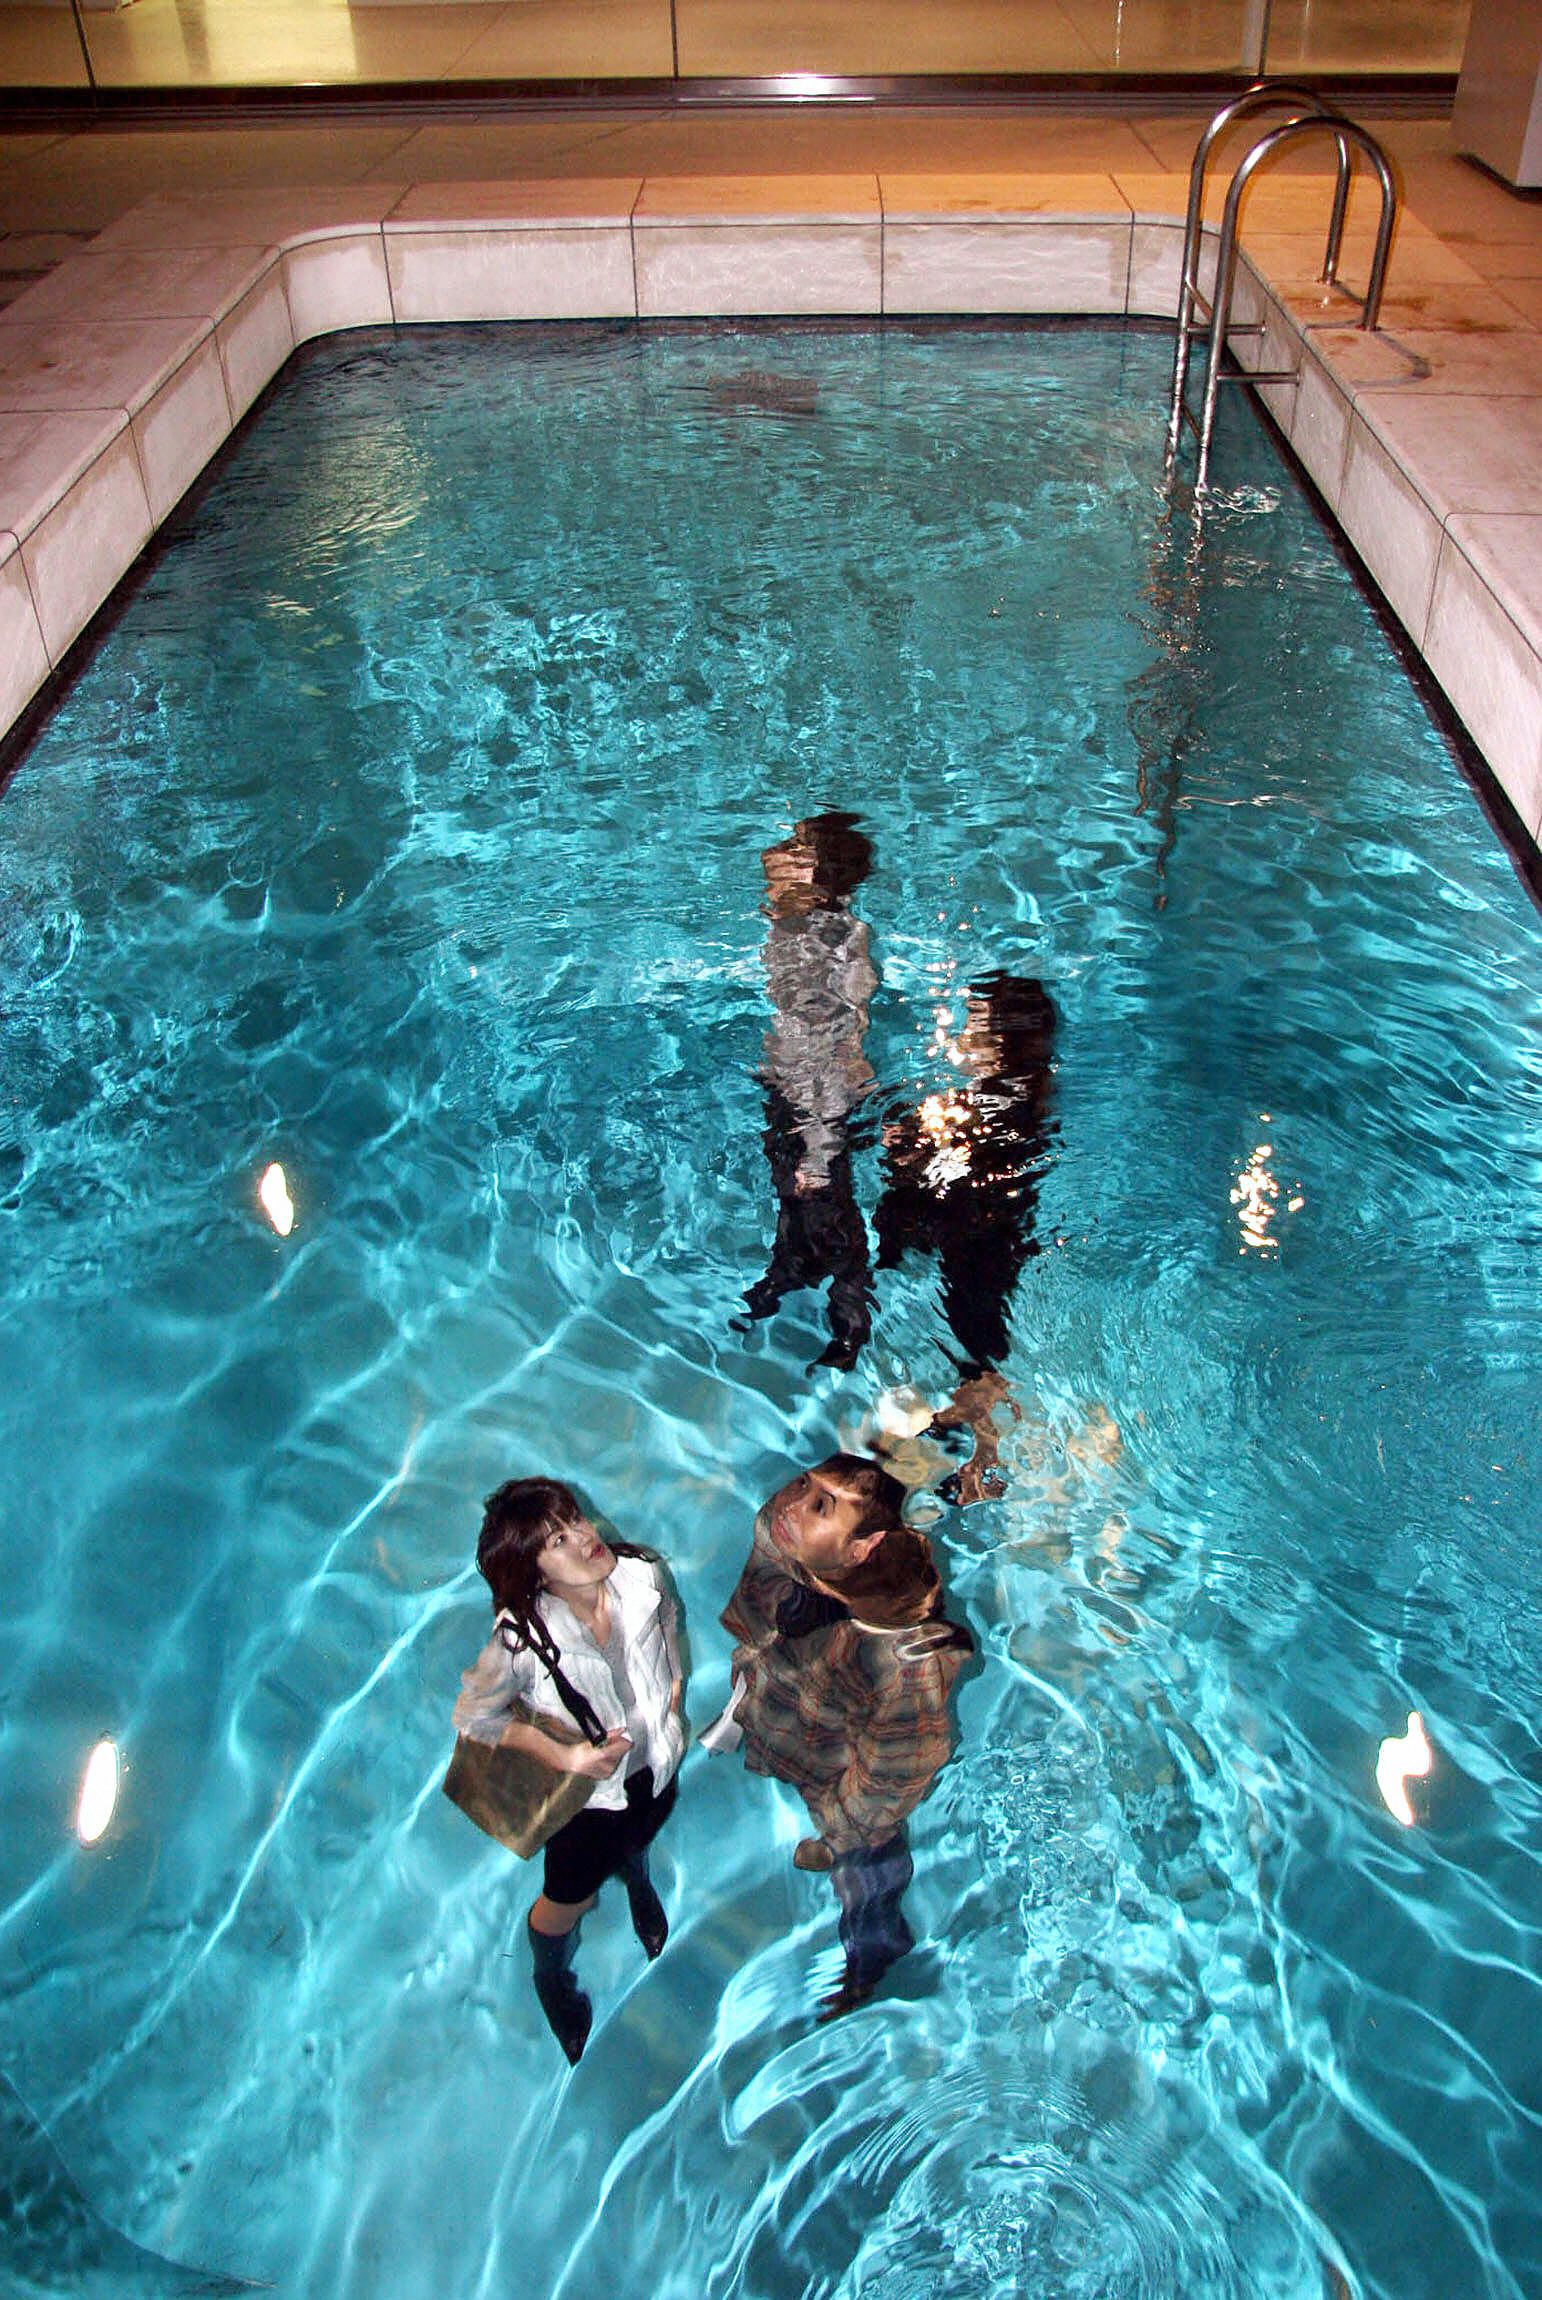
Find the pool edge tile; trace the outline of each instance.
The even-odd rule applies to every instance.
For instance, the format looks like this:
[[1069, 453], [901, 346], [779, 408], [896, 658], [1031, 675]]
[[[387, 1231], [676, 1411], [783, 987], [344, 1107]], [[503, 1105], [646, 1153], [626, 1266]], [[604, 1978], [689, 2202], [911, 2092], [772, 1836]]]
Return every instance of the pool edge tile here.
[[633, 317], [636, 303], [630, 222], [564, 228], [547, 222], [533, 228], [445, 227], [386, 231], [385, 244], [391, 299], [398, 324], [468, 321]]
[[817, 175], [672, 177], [658, 174], [645, 175], [633, 211], [634, 224], [647, 229], [692, 226], [723, 228], [765, 226], [782, 228], [877, 225], [882, 219], [883, 209], [878, 172], [863, 171]]
[[639, 173], [613, 177], [513, 179], [505, 183], [481, 181], [423, 184], [409, 187], [383, 220], [387, 240], [420, 232], [521, 230], [529, 232], [629, 226], [646, 180]]
[[6, 307], [10, 320], [68, 324], [75, 321], [200, 320], [211, 324], [244, 295], [273, 260], [273, 250], [256, 241], [188, 248], [182, 255], [158, 249], [121, 249], [98, 254], [89, 249], [67, 259]]
[[1445, 520], [1461, 514], [1542, 513], [1542, 379], [1532, 396], [1459, 393], [1414, 397], [1388, 389], [1361, 386], [1354, 394], [1355, 411], [1403, 472]]
[[233, 424], [222, 358], [212, 332], [144, 407], [134, 414], [132, 424], [152, 516], [157, 527], [230, 434]]
[[384, 236], [381, 230], [364, 233], [343, 233], [284, 247], [281, 260], [290, 313], [293, 341], [297, 346], [318, 336], [363, 326], [392, 325], [394, 318]]
[[232, 424], [239, 422], [295, 349], [295, 339], [281, 265], [277, 262], [216, 325], [215, 338], [221, 360]]
[[1002, 221], [972, 217], [949, 217], [922, 222], [885, 220], [883, 310], [896, 314], [962, 313], [1120, 316], [1127, 308], [1132, 230], [1129, 219], [1085, 222], [1034, 219]]
[[1443, 529], [1443, 520], [1356, 410], [1350, 419], [1337, 513], [1345, 534], [1405, 630], [1422, 653]]
[[1280, 383], [1256, 383], [1252, 388], [1285, 437], [1290, 439], [1296, 416], [1302, 369], [1306, 354], [1304, 337], [1296, 323], [1255, 268], [1239, 269], [1234, 289], [1233, 312], [1242, 324], [1262, 327], [1262, 334], [1240, 339], [1233, 353], [1244, 373], [1265, 372], [1290, 375], [1292, 380]]
[[[75, 413], [118, 408], [131, 416], [147, 403], [214, 332], [208, 319], [179, 317], [163, 320], [90, 322], [78, 332], [59, 320], [16, 323], [0, 312], [0, 355], [7, 367], [21, 370], [14, 378], [0, 375], [0, 413]], [[69, 344], [76, 353], [74, 374], [59, 376], [56, 353]], [[35, 376], [25, 374], [28, 361], [35, 362]]]
[[1101, 224], [1130, 222], [1130, 204], [1109, 174], [1069, 175], [1061, 171], [1023, 172], [906, 171], [882, 169], [878, 177], [883, 216], [887, 224], [969, 223], [1016, 224]]
[[49, 661], [55, 666], [141, 552], [155, 530], [135, 439], [125, 420], [122, 429], [69, 490], [21, 541], [21, 552]]
[[1181, 282], [1183, 242], [1183, 225], [1137, 217], [1132, 221], [1126, 307], [1129, 316], [1176, 320]]
[[0, 730], [14, 721], [50, 675], [50, 661], [17, 536], [0, 530]]
[[0, 530], [15, 533], [23, 544], [40, 523], [89, 473], [96, 462], [128, 428], [130, 419], [122, 405], [90, 409], [50, 410], [0, 414]]
[[403, 186], [371, 183], [285, 190], [261, 189], [244, 192], [210, 192], [201, 197], [154, 193], [94, 236], [86, 253], [173, 252], [188, 248], [221, 248], [233, 245], [266, 245], [271, 251], [348, 231], [376, 230], [402, 196]]
[[876, 218], [870, 223], [748, 221], [725, 223], [646, 222], [639, 214], [633, 225], [638, 316], [646, 318], [717, 316], [881, 316], [884, 251], [882, 226]]
[[1352, 414], [1351, 400], [1307, 339], [1303, 344], [1301, 372], [1290, 431], [1291, 445], [1331, 511], [1337, 516], [1342, 496]]
[[1486, 520], [1480, 514], [1472, 521], [1455, 521], [1442, 540], [1429, 617], [1424, 659], [1534, 839], [1542, 841], [1542, 655], [1494, 590], [1487, 574], [1470, 553], [1475, 530], [1481, 530]]

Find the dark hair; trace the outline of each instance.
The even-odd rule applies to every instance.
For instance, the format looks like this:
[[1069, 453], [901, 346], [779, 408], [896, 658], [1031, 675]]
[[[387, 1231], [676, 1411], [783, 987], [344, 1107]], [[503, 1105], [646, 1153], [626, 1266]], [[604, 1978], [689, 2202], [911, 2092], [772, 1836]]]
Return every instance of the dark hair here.
[[821, 900], [832, 905], [844, 901], [870, 874], [875, 856], [872, 841], [860, 827], [860, 818], [852, 812], [836, 810], [796, 821], [790, 837], [767, 850], [767, 857], [801, 850], [811, 855], [814, 868], [813, 888]]
[[1057, 1021], [1056, 1010], [1041, 981], [998, 971], [972, 981], [966, 993], [971, 1006], [980, 1008], [980, 1018], [999, 1040], [1001, 1049], [1000, 1074], [1007, 1078], [1025, 1078], [1044, 1066], [1050, 1058]]
[[[491, 1591], [495, 1611], [509, 1613], [520, 1638], [547, 1659], [555, 1649], [538, 1607], [544, 1585], [539, 1566], [539, 1554], [551, 1536], [588, 1519], [590, 1514], [567, 1484], [539, 1476], [507, 1481], [486, 1498], [477, 1547], [477, 1565]], [[613, 1539], [606, 1544], [617, 1554], [631, 1556], [647, 1554]]]
[[883, 1536], [865, 1558], [840, 1570], [821, 1573], [853, 1618], [869, 1628], [914, 1626], [940, 1612], [943, 1601], [940, 1581], [925, 1536], [903, 1521], [902, 1510], [908, 1494], [904, 1484], [870, 1458], [841, 1452], [819, 1465], [819, 1471], [836, 1477], [864, 1500], [863, 1514], [852, 1534], [853, 1540], [877, 1533]]
[[876, 1531], [890, 1531], [903, 1526], [902, 1514], [908, 1491], [904, 1484], [870, 1458], [839, 1451], [817, 1465], [817, 1472], [835, 1476], [862, 1500], [863, 1515], [851, 1534], [851, 1539], [860, 1539]]

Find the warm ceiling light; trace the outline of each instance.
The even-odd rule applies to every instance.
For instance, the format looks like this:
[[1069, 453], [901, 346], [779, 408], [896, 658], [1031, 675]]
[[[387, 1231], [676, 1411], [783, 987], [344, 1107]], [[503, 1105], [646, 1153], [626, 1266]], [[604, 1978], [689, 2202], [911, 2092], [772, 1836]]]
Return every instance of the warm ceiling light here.
[[278, 1236], [287, 1237], [294, 1226], [295, 1210], [282, 1164], [273, 1163], [263, 1172], [258, 1189], [259, 1203]]
[[1431, 1771], [1433, 1755], [1420, 1713], [1409, 1713], [1405, 1735], [1389, 1738], [1381, 1743], [1376, 1766], [1377, 1787], [1388, 1809], [1403, 1826], [1412, 1826], [1416, 1817], [1405, 1786], [1410, 1778], [1423, 1778]]
[[87, 1762], [78, 1801], [75, 1824], [77, 1836], [82, 1845], [90, 1846], [98, 1842], [111, 1822], [118, 1798], [121, 1780], [121, 1766], [117, 1745], [109, 1738], [103, 1738], [93, 1749]]

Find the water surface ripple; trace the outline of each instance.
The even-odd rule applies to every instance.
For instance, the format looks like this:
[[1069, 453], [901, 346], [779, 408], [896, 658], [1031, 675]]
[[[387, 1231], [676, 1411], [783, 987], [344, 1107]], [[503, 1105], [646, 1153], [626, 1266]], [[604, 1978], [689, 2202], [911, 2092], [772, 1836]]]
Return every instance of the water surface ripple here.
[[[1225, 410], [1218, 495], [1197, 569], [1158, 492], [1163, 341], [1138, 332], [571, 329], [358, 336], [310, 352], [186, 515], [20, 765], [0, 807], [0, 1436], [8, 1469], [0, 1512], [0, 2022], [13, 2179], [0, 2201], [0, 2272], [25, 2290], [164, 2291], [186, 2261], [315, 2300], [1005, 2300], [1519, 2300], [1542, 2289], [1542, 1600], [1538, 1586], [1542, 968], [1534, 913], [1366, 606], [1244, 407]], [[877, 1119], [948, 1083], [935, 1032], [982, 973], [1038, 976], [1058, 1007], [1053, 1144], [1014, 1318], [1005, 1500], [940, 1517], [933, 1538], [982, 1660], [960, 1694], [961, 1750], [915, 1823], [917, 1948], [872, 2007], [825, 2028], [811, 2014], [839, 1965], [829, 1888], [791, 1869], [797, 1801], [695, 1752], [658, 1863], [675, 1930], [651, 1969], [608, 1902], [585, 1928], [595, 2039], [570, 2077], [534, 2009], [520, 1935], [530, 1880], [439, 1798], [450, 1699], [485, 1617], [469, 1562], [479, 1497], [502, 1476], [550, 1465], [673, 1560], [690, 1618], [695, 1720], [722, 1701], [729, 1647], [717, 1624], [762, 1495], [903, 1378], [943, 1399], [951, 1379], [936, 1269], [915, 1257], [881, 1277], [875, 1342], [854, 1375], [806, 1371], [825, 1334], [811, 1297], [744, 1337], [728, 1321], [764, 1264], [774, 1211], [762, 1149], [762, 847], [821, 807], [860, 811], [878, 856], [858, 899], [881, 975], [866, 1046], [879, 1084], [855, 1174], [869, 1216], [881, 1185]], [[79, 1769], [105, 1731], [127, 1763], [122, 1811], [96, 1854], [69, 1836]], [[1376, 1795], [1376, 1752], [1419, 1709], [1437, 1754], [1403, 1830]], [[280, 1240], [255, 1201], [266, 1164], [284, 1163], [298, 1216]]]

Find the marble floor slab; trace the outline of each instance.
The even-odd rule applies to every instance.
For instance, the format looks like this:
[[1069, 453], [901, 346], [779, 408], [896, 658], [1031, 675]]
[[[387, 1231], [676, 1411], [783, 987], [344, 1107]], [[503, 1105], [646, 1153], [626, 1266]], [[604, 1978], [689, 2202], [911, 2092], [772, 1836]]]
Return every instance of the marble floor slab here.
[[208, 320], [171, 318], [146, 321], [19, 321], [0, 312], [0, 412], [66, 411], [94, 407], [132, 412], [145, 402], [212, 331]]

